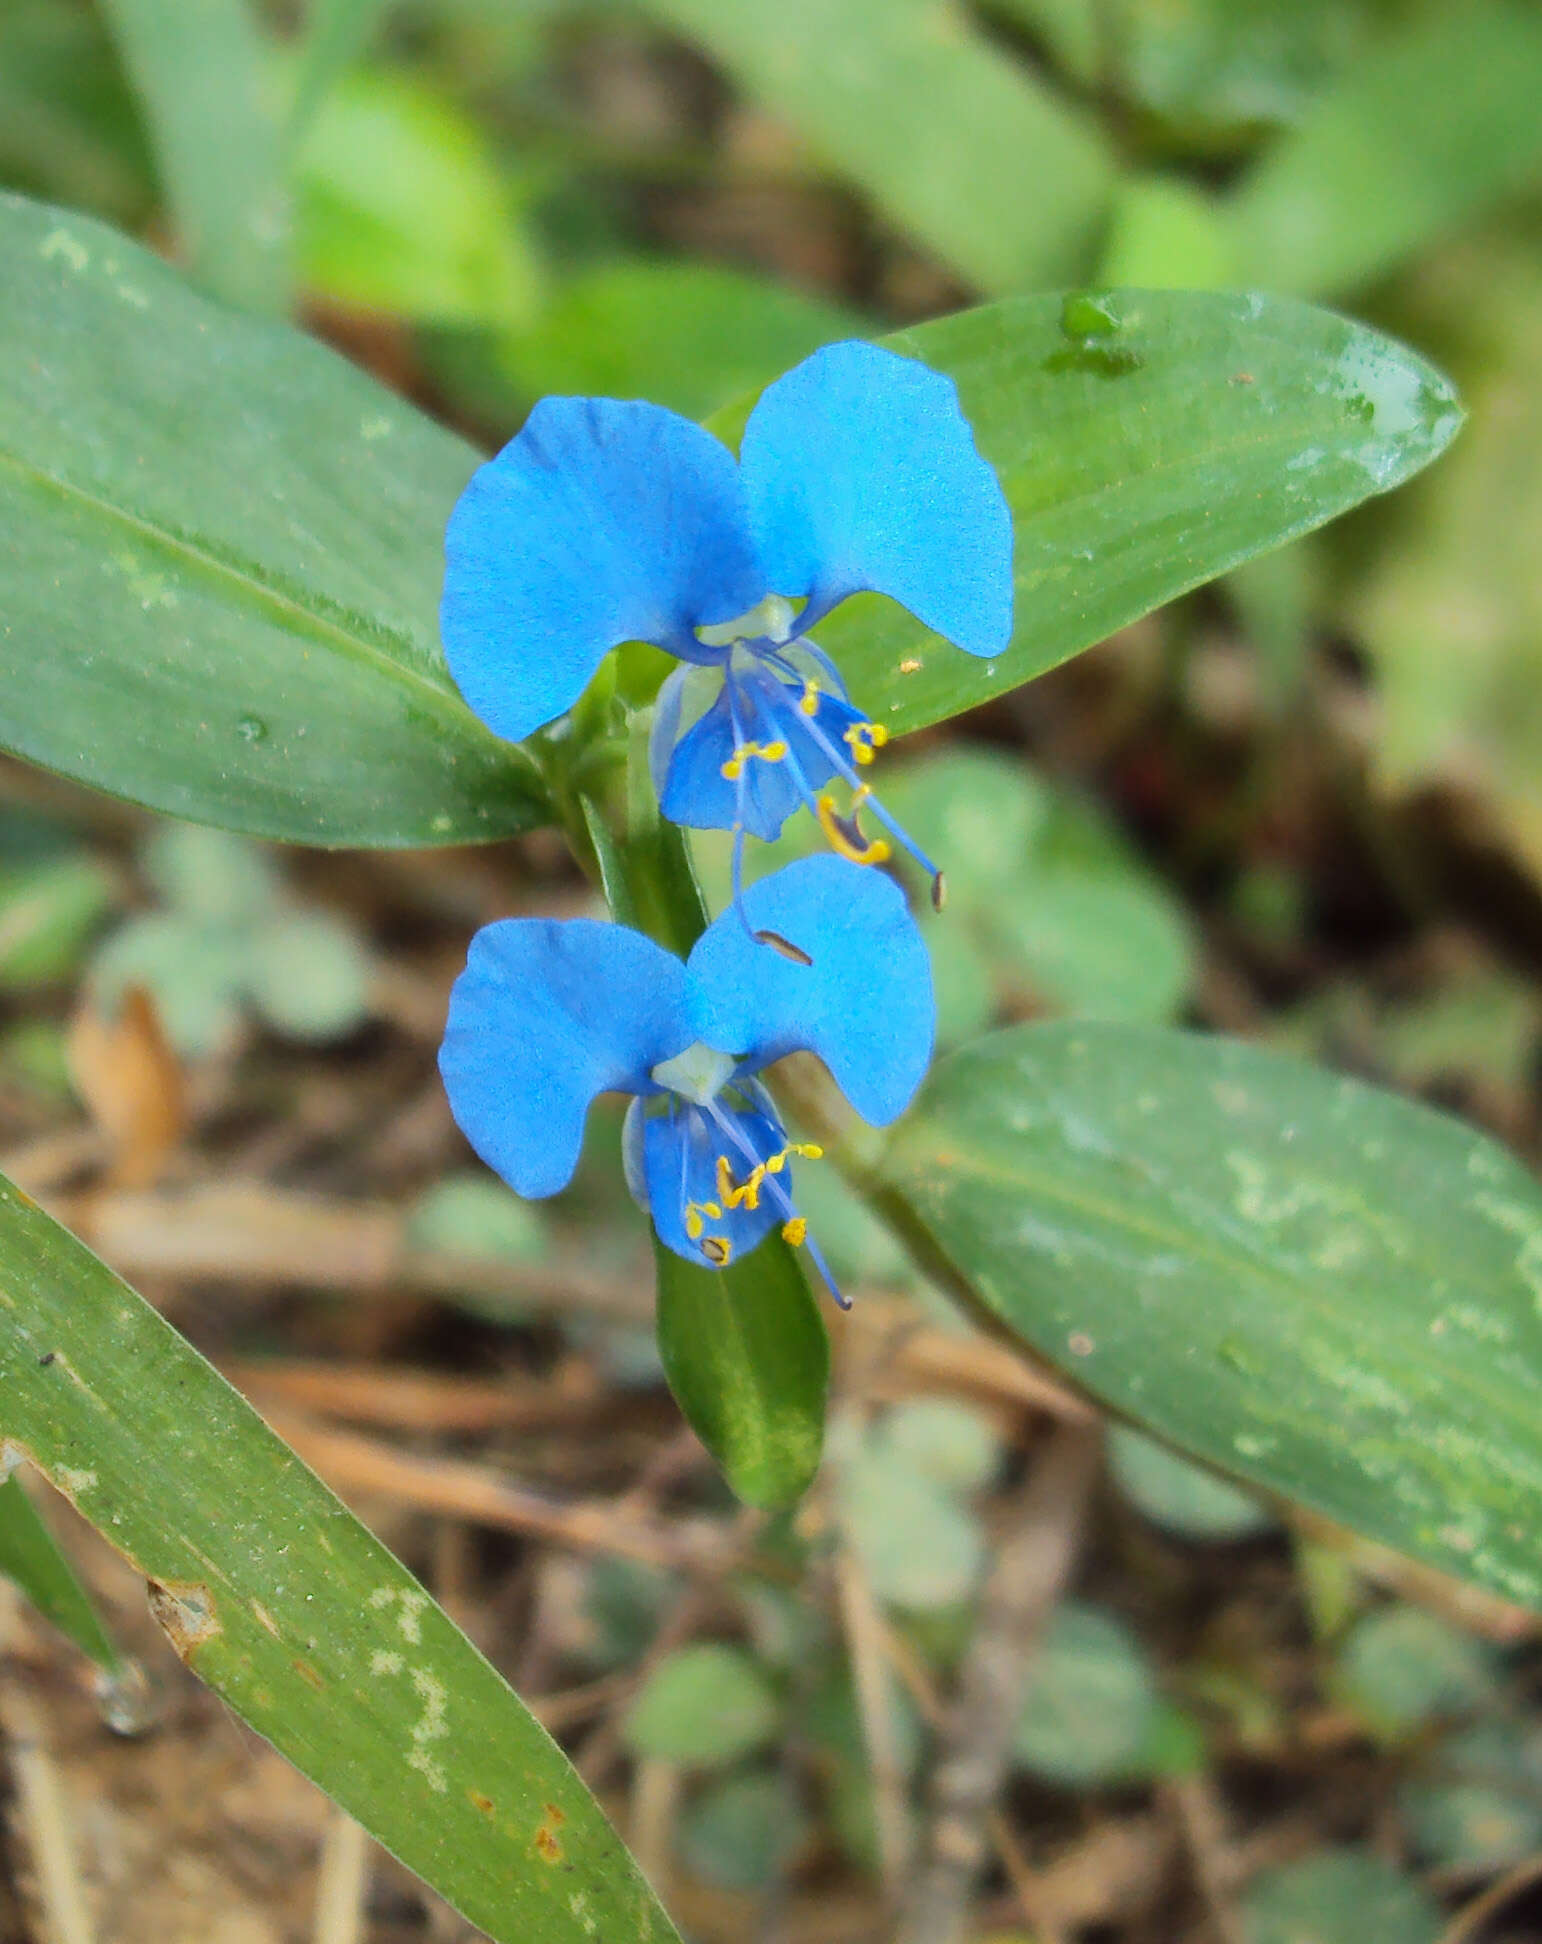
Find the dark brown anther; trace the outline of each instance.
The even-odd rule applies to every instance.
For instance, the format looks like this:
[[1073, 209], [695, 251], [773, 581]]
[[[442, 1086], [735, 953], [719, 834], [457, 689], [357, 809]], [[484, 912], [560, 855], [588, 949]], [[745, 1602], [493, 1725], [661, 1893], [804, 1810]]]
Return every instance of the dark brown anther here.
[[931, 901], [934, 911], [940, 914], [944, 910], [947, 900], [947, 887], [944, 874], [939, 870], [933, 878], [931, 888]]
[[806, 967], [812, 966], [814, 960], [807, 952], [776, 932], [764, 929], [755, 931], [753, 935], [757, 942], [769, 947], [791, 962]]

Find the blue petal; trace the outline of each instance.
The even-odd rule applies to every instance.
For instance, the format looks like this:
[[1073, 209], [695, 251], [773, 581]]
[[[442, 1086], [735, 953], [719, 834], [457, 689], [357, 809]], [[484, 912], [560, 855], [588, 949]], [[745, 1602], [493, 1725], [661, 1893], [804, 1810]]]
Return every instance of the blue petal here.
[[791, 687], [767, 671], [742, 681], [730, 670], [716, 703], [677, 743], [667, 769], [660, 807], [665, 818], [694, 829], [732, 829], [740, 814], [741, 793], [737, 784], [722, 773], [737, 746], [727, 685], [735, 681], [740, 726], [746, 738], [762, 745], [785, 741], [796, 764], [750, 757], [743, 769], [742, 820], [747, 833], [766, 841], [775, 841], [786, 819], [804, 803], [802, 785], [816, 791], [837, 773], [834, 762], [815, 735], [815, 722], [836, 753], [851, 760], [843, 738], [850, 725], [867, 719], [844, 698], [820, 689], [813, 720], [799, 706], [800, 689]]
[[[702, 1244], [716, 1239], [727, 1243], [732, 1260], [745, 1254], [786, 1218], [778, 1197], [763, 1186], [756, 1207], [725, 1205], [718, 1193], [717, 1160], [725, 1155], [737, 1182], [745, 1179], [754, 1163], [700, 1109], [679, 1106], [674, 1112], [648, 1116], [643, 1123], [644, 1171], [651, 1215], [660, 1238], [676, 1254], [701, 1266], [723, 1267]], [[731, 1108], [724, 1103], [723, 1110], [760, 1162], [785, 1148], [786, 1136], [776, 1119], [755, 1111]], [[687, 1203], [718, 1208], [718, 1215], [701, 1214], [701, 1235], [693, 1237], [687, 1225]], [[780, 1181], [790, 1183], [790, 1174], [784, 1169]]]
[[537, 403], [520, 434], [474, 476], [449, 518], [441, 627], [450, 670], [473, 711], [499, 735], [519, 741], [572, 706], [608, 650], [628, 639], [648, 640], [685, 657], [703, 658], [693, 627], [733, 619], [767, 592], [749, 532], [742, 490], [731, 453], [702, 428], [658, 406], [596, 398], [552, 397]]
[[1011, 637], [1013, 588], [1011, 516], [994, 473], [978, 452], [951, 379], [916, 361], [862, 342], [844, 342], [820, 350], [766, 389], [750, 416], [742, 442], [741, 471], [763, 566], [772, 591], [810, 602], [799, 621], [805, 631], [836, 603], [858, 590], [875, 590], [899, 601], [922, 622], [970, 653], [987, 657], [1004, 651]]
[[724, 912], [698, 941], [686, 963], [693, 1037], [760, 1067], [798, 1048], [818, 1054], [857, 1112], [873, 1124], [883, 1125], [904, 1111], [924, 1075], [934, 1042], [935, 1012], [928, 953], [898, 885], [878, 871], [825, 855], [801, 860], [746, 888], [742, 905], [749, 929], [773, 932], [813, 960], [808, 966], [793, 962], [772, 946], [754, 942], [735, 911]]
[[579, 1157], [588, 1107], [597, 1094], [612, 1089], [652, 1092], [649, 1071], [690, 1043], [685, 1004], [686, 970], [679, 960], [637, 931], [595, 920], [509, 919], [484, 927], [472, 940], [466, 968], [454, 984], [439, 1064], [455, 1119], [480, 1157], [522, 1195], [538, 1198], [556, 1193], [569, 1182]]

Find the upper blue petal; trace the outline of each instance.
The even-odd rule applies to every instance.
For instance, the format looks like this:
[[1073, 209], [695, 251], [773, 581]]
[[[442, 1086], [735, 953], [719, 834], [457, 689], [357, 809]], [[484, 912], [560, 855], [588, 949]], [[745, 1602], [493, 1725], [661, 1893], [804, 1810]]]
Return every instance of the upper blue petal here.
[[639, 932], [596, 920], [508, 919], [486, 926], [473, 937], [465, 969], [454, 984], [439, 1064], [455, 1119], [477, 1153], [520, 1194], [538, 1198], [556, 1193], [570, 1181], [580, 1152], [587, 1110], [594, 1096], [606, 1090], [651, 1091], [650, 1070], [691, 1043], [685, 1002], [686, 974], [682, 962]]
[[[647, 1117], [643, 1124], [644, 1172], [651, 1216], [660, 1239], [675, 1253], [701, 1266], [720, 1267], [700, 1245], [709, 1236], [727, 1240], [733, 1260], [748, 1252], [784, 1217], [774, 1195], [763, 1187], [756, 1206], [727, 1207], [718, 1197], [716, 1162], [725, 1151], [736, 1181], [745, 1180], [754, 1164], [697, 1109], [683, 1106], [674, 1113]], [[725, 1106], [724, 1110], [759, 1159], [763, 1161], [786, 1145], [785, 1133], [774, 1119], [755, 1111]], [[694, 1239], [686, 1227], [685, 1202], [717, 1206], [718, 1216], [703, 1216], [702, 1236]], [[791, 1181], [785, 1170], [781, 1180]]]
[[1002, 653], [1012, 636], [1012, 520], [995, 474], [978, 452], [951, 379], [919, 362], [854, 340], [824, 347], [766, 389], [749, 418], [739, 457], [752, 526], [770, 590], [810, 601], [800, 623], [805, 629], [851, 592], [871, 589], [899, 601], [926, 625], [976, 656]]
[[693, 628], [734, 618], [758, 602], [767, 590], [750, 534], [739, 476], [731, 453], [703, 428], [659, 406], [599, 398], [551, 397], [537, 403], [519, 435], [474, 475], [448, 521], [441, 626], [449, 668], [472, 710], [499, 735], [520, 741], [570, 708], [609, 649], [630, 638], [650, 641], [679, 654], [701, 655]]
[[693, 1037], [758, 1067], [799, 1048], [817, 1053], [859, 1115], [882, 1126], [904, 1110], [924, 1076], [934, 1042], [935, 1010], [928, 953], [898, 885], [878, 871], [827, 854], [795, 862], [745, 889], [742, 906], [749, 929], [773, 932], [813, 960], [806, 967], [750, 937], [737, 911], [730, 907], [698, 940], [686, 965]]

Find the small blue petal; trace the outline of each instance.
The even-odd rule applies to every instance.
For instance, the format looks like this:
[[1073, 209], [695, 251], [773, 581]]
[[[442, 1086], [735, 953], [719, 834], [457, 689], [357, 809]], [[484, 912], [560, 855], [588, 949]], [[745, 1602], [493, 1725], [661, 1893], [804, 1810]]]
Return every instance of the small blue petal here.
[[473, 938], [466, 967], [453, 987], [439, 1064], [456, 1122], [481, 1158], [522, 1195], [543, 1198], [564, 1188], [577, 1165], [589, 1103], [603, 1091], [653, 1092], [649, 1071], [690, 1044], [683, 963], [642, 934], [616, 924], [593, 920], [509, 919], [486, 926]]
[[[732, 909], [720, 916], [694, 946], [686, 967], [693, 1036], [760, 1067], [793, 1050], [808, 1049], [820, 1057], [859, 1115], [880, 1126], [902, 1113], [919, 1086], [931, 1055], [936, 1020], [928, 952], [897, 884], [876, 870], [826, 855], [800, 860], [747, 888], [743, 901], [744, 921]], [[773, 946], [754, 942], [748, 931], [771, 931], [812, 959], [808, 966], [793, 962]]]
[[[747, 1253], [786, 1217], [776, 1195], [763, 1184], [756, 1206], [727, 1207], [719, 1195], [717, 1158], [727, 1158], [736, 1183], [744, 1181], [756, 1162], [767, 1160], [786, 1146], [786, 1134], [775, 1119], [757, 1111], [731, 1107], [725, 1102], [721, 1109], [755, 1159], [698, 1108], [680, 1106], [673, 1112], [647, 1116], [643, 1124], [644, 1168], [650, 1211], [660, 1239], [675, 1253], [701, 1266], [722, 1267], [723, 1259], [703, 1243], [726, 1243], [729, 1261]], [[688, 1204], [700, 1214], [701, 1233], [693, 1237], [688, 1230]], [[779, 1181], [789, 1183], [791, 1174], [784, 1169]], [[704, 1212], [710, 1206], [719, 1209], [717, 1216]]]
[[[838, 773], [825, 743], [850, 763], [850, 753], [843, 740], [849, 726], [867, 719], [842, 697], [820, 689], [813, 719], [799, 707], [800, 691], [766, 671], [741, 680], [731, 669], [715, 705], [677, 742], [666, 772], [660, 807], [665, 818], [694, 829], [731, 829], [740, 818], [749, 835], [774, 842], [787, 818], [804, 803], [804, 788], [814, 792]], [[786, 743], [793, 760], [767, 760], [759, 755], [745, 758], [741, 784], [723, 775], [723, 767], [738, 749], [728, 688], [734, 682], [740, 729], [747, 740], [765, 746]]]
[[659, 406], [605, 399], [554, 397], [538, 402], [518, 436], [475, 474], [449, 519], [441, 627], [450, 670], [472, 710], [498, 734], [517, 742], [571, 707], [608, 651], [627, 639], [647, 640], [688, 658], [705, 658], [693, 628], [735, 618], [767, 591], [749, 531], [742, 489], [731, 453], [701, 427]]
[[799, 623], [805, 630], [850, 593], [871, 589], [899, 601], [923, 623], [974, 655], [1001, 654], [1011, 637], [1013, 585], [1011, 517], [995, 474], [978, 452], [951, 379], [918, 362], [862, 342], [845, 342], [823, 348], [766, 389], [750, 416], [742, 442], [741, 473], [768, 586], [789, 597], [810, 597]]

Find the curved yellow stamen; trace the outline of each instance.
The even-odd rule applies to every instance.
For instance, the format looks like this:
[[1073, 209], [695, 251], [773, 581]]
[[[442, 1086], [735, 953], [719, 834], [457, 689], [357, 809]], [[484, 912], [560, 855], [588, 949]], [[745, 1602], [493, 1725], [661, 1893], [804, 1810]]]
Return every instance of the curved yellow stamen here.
[[863, 840], [854, 820], [862, 802], [870, 792], [864, 785], [856, 794], [850, 811], [845, 819], [841, 818], [829, 793], [823, 793], [816, 799], [816, 811], [821, 828], [830, 846], [839, 855], [855, 863], [876, 865], [887, 861], [891, 854], [890, 844], [881, 837]]
[[817, 680], [810, 679], [804, 682], [803, 691], [798, 706], [805, 715], [811, 717], [815, 716], [818, 710], [820, 690]]
[[700, 1242], [703, 1255], [717, 1267], [727, 1266], [732, 1257], [732, 1244], [726, 1236], [707, 1236]]
[[742, 1206], [750, 1210], [758, 1209], [761, 1186], [767, 1177], [781, 1174], [790, 1157], [798, 1156], [812, 1160], [823, 1159], [823, 1149], [816, 1144], [793, 1142], [754, 1167], [741, 1183], [735, 1180], [729, 1158], [720, 1154], [716, 1163], [716, 1186], [723, 1205], [731, 1210]]

